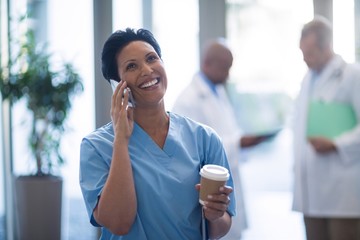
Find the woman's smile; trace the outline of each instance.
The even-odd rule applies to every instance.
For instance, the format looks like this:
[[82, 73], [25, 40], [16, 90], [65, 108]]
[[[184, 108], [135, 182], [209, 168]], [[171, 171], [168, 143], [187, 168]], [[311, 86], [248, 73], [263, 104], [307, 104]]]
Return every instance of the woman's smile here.
[[146, 81], [148, 82], [142, 83], [139, 87], [139, 88], [144, 89], [149, 88], [159, 83], [159, 79], [157, 78], [150, 81]]

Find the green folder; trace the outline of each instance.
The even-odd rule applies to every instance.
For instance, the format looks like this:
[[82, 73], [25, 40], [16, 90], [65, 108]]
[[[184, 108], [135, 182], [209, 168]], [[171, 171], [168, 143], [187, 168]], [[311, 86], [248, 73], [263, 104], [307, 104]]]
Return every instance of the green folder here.
[[312, 101], [309, 106], [307, 128], [307, 136], [319, 136], [326, 137], [332, 139], [342, 134], [343, 133], [352, 129], [356, 126], [357, 122], [356, 116], [354, 110], [352, 106], [348, 104], [338, 103], [326, 103], [318, 101]]

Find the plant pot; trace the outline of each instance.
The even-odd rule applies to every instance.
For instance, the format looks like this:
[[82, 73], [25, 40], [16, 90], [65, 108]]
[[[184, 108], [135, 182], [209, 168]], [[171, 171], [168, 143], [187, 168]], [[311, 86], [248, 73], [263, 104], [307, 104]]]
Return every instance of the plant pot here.
[[60, 240], [61, 238], [62, 187], [63, 179], [60, 177], [48, 175], [46, 176], [20, 176], [15, 178], [15, 197], [16, 211], [17, 239], [22, 240]]

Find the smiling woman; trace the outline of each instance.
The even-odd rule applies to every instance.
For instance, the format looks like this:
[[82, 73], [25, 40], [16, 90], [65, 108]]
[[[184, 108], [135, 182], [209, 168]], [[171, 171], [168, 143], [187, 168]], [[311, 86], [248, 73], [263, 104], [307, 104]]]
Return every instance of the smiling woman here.
[[[163, 98], [165, 94], [167, 86], [167, 76], [164, 70], [163, 62], [150, 44], [144, 44], [140, 41], [136, 41], [131, 43], [122, 50], [120, 54], [117, 55], [117, 61], [119, 66], [123, 66], [118, 69], [120, 79], [126, 79], [127, 86], [132, 90], [134, 99], [136, 99], [138, 107], [143, 107], [143, 101], [145, 101], [145, 106], [149, 106], [149, 99], [152, 98], [156, 107], [159, 103], [164, 108], [164, 102]], [[130, 51], [135, 57], [129, 60], [124, 56], [129, 55]], [[147, 52], [146, 56], [141, 56], [142, 52]], [[137, 116], [135, 109], [135, 121]]]
[[[111, 100], [111, 122], [101, 127], [84, 137], [81, 145], [80, 164], [80, 183], [91, 224], [102, 228], [102, 239], [185, 239], [218, 238], [223, 236], [228, 232], [235, 209], [235, 199], [232, 193], [233, 183], [231, 176], [226, 185], [207, 198], [203, 207], [198, 203], [200, 183], [199, 171], [204, 164], [216, 164], [229, 169], [227, 158], [220, 139], [213, 130], [187, 118], [165, 110], [164, 98], [168, 80], [161, 55], [161, 51], [158, 43], [150, 31], [143, 29], [134, 29], [128, 28], [113, 33], [105, 42], [102, 53], [102, 71], [106, 80], [114, 79], [119, 81]], [[126, 88], [130, 89], [136, 102], [136, 108], [128, 108], [129, 91], [123, 92]], [[205, 220], [208, 231], [206, 235], [202, 234], [200, 226]], [[181, 208], [182, 212], [176, 211]]]

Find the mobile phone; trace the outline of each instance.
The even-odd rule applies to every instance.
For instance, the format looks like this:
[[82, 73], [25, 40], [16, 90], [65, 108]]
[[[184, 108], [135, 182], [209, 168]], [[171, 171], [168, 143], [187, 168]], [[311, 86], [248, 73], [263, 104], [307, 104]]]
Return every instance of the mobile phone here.
[[[130, 88], [127, 87], [126, 90], [129, 92], [128, 107], [132, 107], [133, 109], [135, 107], [135, 103], [131, 92]], [[119, 82], [116, 81], [112, 79], [110, 79], [110, 83], [112, 88], [113, 94], [116, 88], [119, 83]], [[124, 97], [124, 93], [123, 92], [122, 97]]]

